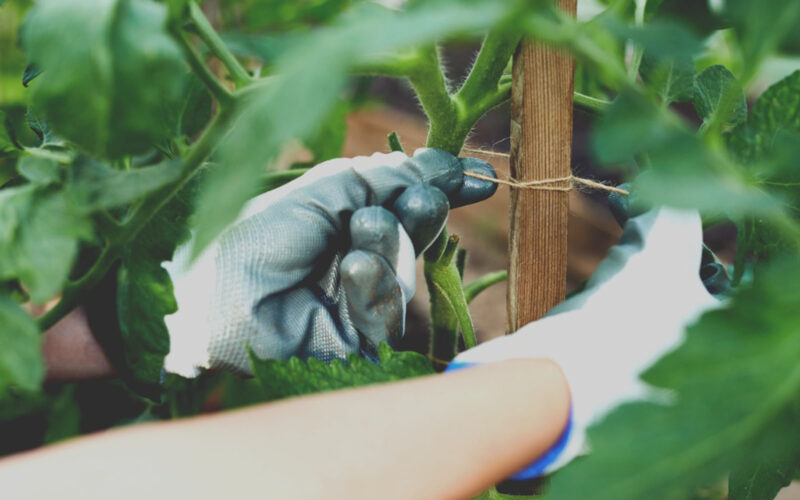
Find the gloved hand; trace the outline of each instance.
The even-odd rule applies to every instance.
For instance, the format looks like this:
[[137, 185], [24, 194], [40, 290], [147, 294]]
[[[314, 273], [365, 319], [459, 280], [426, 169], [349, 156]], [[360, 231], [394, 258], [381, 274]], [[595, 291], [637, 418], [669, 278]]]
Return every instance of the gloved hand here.
[[706, 289], [700, 276], [702, 245], [701, 219], [697, 213], [661, 207], [627, 220], [620, 243], [613, 248], [587, 283], [584, 291], [563, 302], [540, 320], [526, 325], [514, 334], [492, 340], [460, 354], [447, 368], [453, 370], [473, 365], [514, 358], [550, 358], [561, 367], [569, 384], [572, 403], [570, 421], [557, 443], [544, 455], [513, 478], [518, 479], [532, 478], [562, 466], [585, 449], [587, 427], [623, 401], [656, 396], [639, 378], [639, 374], [682, 341], [685, 328], [704, 312], [721, 304]]
[[410, 158], [400, 152], [326, 161], [289, 184], [252, 199], [241, 215], [193, 264], [188, 259], [189, 245], [179, 248], [173, 261], [164, 265], [173, 280], [178, 312], [165, 318], [171, 336], [171, 350], [166, 360], [167, 371], [193, 377], [200, 368], [222, 368], [249, 373], [248, 346], [261, 358], [313, 357], [326, 361], [359, 351], [370, 357], [382, 340], [394, 345], [403, 335], [405, 306], [415, 292], [414, 259], [432, 243], [444, 227], [449, 209], [488, 198], [496, 189], [496, 184], [462, 175], [465, 170], [495, 176], [489, 163], [469, 158], [459, 159], [441, 150], [420, 149]]

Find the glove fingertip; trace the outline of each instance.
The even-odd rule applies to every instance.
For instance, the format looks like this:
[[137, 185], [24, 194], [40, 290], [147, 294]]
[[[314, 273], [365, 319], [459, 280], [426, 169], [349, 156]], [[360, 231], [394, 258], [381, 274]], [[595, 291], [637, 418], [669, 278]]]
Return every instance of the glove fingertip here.
[[354, 250], [343, 259], [340, 265], [341, 278], [347, 299], [350, 317], [356, 329], [376, 348], [383, 341], [395, 346], [403, 335], [405, 310], [403, 293], [392, 269], [382, 257], [372, 252], [360, 250]]
[[406, 189], [393, 205], [392, 209], [412, 240], [416, 254], [418, 255], [428, 248], [442, 230], [446, 222], [449, 209], [449, 200], [441, 190], [428, 184], [422, 183]]
[[[452, 209], [485, 200], [492, 196], [497, 191], [498, 183], [466, 175], [464, 175], [462, 185], [449, 196]], [[472, 173], [491, 178], [498, 179], [494, 169], [488, 162], [475, 158], [465, 157], [467, 158], [459, 158], [463, 173]]]
[[419, 167], [422, 178], [422, 181], [436, 187], [448, 195], [458, 190], [462, 184], [463, 178], [461, 165], [458, 158], [444, 150], [433, 148], [420, 148], [415, 151], [412, 161]]

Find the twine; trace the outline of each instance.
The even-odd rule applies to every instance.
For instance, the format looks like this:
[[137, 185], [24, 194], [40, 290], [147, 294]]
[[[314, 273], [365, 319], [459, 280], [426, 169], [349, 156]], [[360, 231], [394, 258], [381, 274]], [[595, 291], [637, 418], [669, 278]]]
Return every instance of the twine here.
[[[577, 186], [617, 193], [626, 196], [630, 195], [628, 191], [623, 189], [598, 182], [593, 180], [572, 175], [562, 177], [528, 181], [519, 181], [510, 177], [504, 179], [492, 177], [473, 172], [464, 172], [465, 175], [497, 184], [509, 186], [510, 188], [549, 191], [568, 192], [572, 190]], [[470, 154], [477, 154], [492, 157], [509, 158], [509, 154], [491, 151], [487, 151], [478, 149], [464, 148], [463, 151]], [[565, 186], [557, 184], [569, 183]]]
[[450, 364], [450, 361], [445, 361], [437, 358], [430, 354], [426, 354], [426, 356], [432, 363], [437, 364], [441, 366], [446, 367]]

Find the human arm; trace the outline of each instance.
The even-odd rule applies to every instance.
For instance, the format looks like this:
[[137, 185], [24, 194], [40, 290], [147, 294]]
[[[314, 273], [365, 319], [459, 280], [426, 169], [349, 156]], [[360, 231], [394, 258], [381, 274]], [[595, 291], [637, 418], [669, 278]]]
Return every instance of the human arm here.
[[144, 497], [210, 499], [251, 497], [254, 493], [267, 498], [350, 498], [415, 499], [468, 498], [511, 474], [552, 446], [562, 432], [569, 409], [569, 393], [561, 371], [551, 362], [540, 358], [493, 363], [470, 370], [381, 385], [309, 396], [235, 411], [175, 421], [146, 424], [108, 431], [0, 460], [0, 483], [7, 498], [44, 499], [62, 497], [65, 491], [85, 499], [140, 499]]
[[91, 331], [83, 308], [79, 308], [62, 319], [44, 334], [42, 345], [42, 353], [46, 369], [46, 380], [50, 382], [82, 380], [96, 378], [108, 377], [114, 375], [114, 369], [110, 361]]

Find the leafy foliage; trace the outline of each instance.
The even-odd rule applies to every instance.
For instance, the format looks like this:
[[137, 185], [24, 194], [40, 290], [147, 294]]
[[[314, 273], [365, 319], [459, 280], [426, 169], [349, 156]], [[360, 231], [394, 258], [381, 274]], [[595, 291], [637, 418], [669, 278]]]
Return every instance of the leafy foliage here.
[[800, 134], [800, 71], [797, 71], [783, 80], [770, 87], [758, 100], [751, 110], [747, 121], [727, 136], [729, 149], [744, 163], [756, 162], [770, 157], [776, 147], [780, 147], [781, 134]]
[[34, 185], [26, 185], [0, 191], [0, 279], [5, 280], [17, 279], [25, 286], [34, 302], [40, 304], [54, 297], [63, 287], [71, 270], [72, 263], [77, 253], [79, 240], [91, 236], [91, 227], [87, 220], [73, 210], [63, 193]]
[[4, 399], [11, 388], [27, 391], [35, 391], [39, 386], [44, 375], [44, 367], [40, 355], [40, 342], [39, 331], [36, 325], [28, 315], [9, 299], [0, 297], [0, 323], [4, 326], [0, 331], [0, 379], [0, 399]]
[[747, 105], [744, 94], [738, 82], [733, 74], [723, 66], [717, 65], [708, 68], [699, 74], [695, 83], [694, 104], [698, 115], [706, 122], [720, 121], [729, 126], [735, 126], [744, 121], [747, 115]]
[[665, 103], [689, 101], [694, 97], [696, 72], [693, 61], [688, 57], [684, 56], [676, 59], [661, 59], [645, 54], [640, 70], [643, 78], [651, 89], [655, 91]]
[[[800, 447], [800, 430], [796, 425], [798, 415], [797, 395], [800, 391], [800, 370], [796, 361], [800, 355], [800, 338], [792, 310], [800, 297], [799, 261], [794, 257], [761, 270], [752, 286], [742, 291], [724, 308], [707, 314], [688, 330], [686, 342], [647, 371], [642, 378], [656, 388], [670, 391], [667, 403], [645, 402], [624, 404], [589, 431], [594, 453], [569, 467], [554, 478], [548, 499], [574, 498], [582, 492], [587, 480], [593, 484], [593, 499], [673, 498], [720, 479], [732, 467], [746, 460], [762, 459]], [[729, 387], [736, 387], [735, 397], [731, 397]]]
[[731, 474], [729, 485], [730, 498], [738, 500], [772, 500], [782, 488], [789, 485], [792, 480], [796, 478], [800, 468], [800, 457], [794, 457], [792, 461], [785, 463], [773, 461], [766, 461], [748, 467], [744, 467], [734, 470]]
[[0, 158], [14, 154], [17, 152], [17, 147], [13, 139], [11, 132], [9, 120], [4, 112], [0, 111]]
[[[164, 109], [179, 100], [182, 87], [183, 67], [178, 46], [165, 32], [166, 8], [153, 2], [141, 0], [79, 0], [68, 2], [52, 0], [40, 2], [28, 16], [23, 33], [23, 42], [30, 59], [42, 72], [32, 84], [34, 109], [45, 117], [60, 134], [91, 153], [106, 157], [113, 157], [142, 152], [155, 141], [169, 136], [174, 117], [163, 113]], [[141, 85], [141, 75], [147, 75], [148, 85]]]
[[378, 363], [374, 363], [354, 354], [349, 356], [346, 364], [336, 359], [328, 364], [312, 358], [304, 362], [297, 358], [292, 358], [288, 361], [267, 359], [258, 359], [251, 351], [251, 364], [253, 373], [261, 388], [264, 400], [268, 401], [317, 392], [361, 386], [432, 374], [433, 370], [429, 360], [423, 355], [412, 352], [395, 352], [385, 343], [378, 347]]
[[178, 244], [189, 238], [187, 221], [191, 207], [190, 192], [184, 192], [163, 209], [139, 235], [136, 241], [123, 251], [118, 275], [117, 300], [122, 347], [125, 358], [125, 365], [134, 379], [145, 384], [156, 385], [161, 381], [164, 359], [169, 351], [169, 335], [164, 319], [165, 315], [174, 313], [178, 308], [173, 293], [171, 280], [166, 270], [161, 266], [161, 262], [170, 260]]

